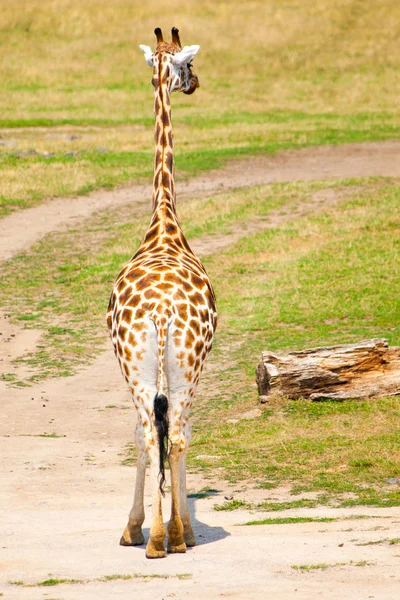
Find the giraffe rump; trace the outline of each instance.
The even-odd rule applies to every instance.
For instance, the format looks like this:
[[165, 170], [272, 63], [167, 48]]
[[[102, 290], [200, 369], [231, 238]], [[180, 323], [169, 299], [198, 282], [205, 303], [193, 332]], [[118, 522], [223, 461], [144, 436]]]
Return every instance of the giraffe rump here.
[[157, 393], [154, 399], [154, 411], [159, 447], [159, 488], [162, 495], [165, 496], [164, 490], [165, 480], [165, 463], [168, 453], [168, 429], [169, 425], [167, 413], [168, 409], [168, 398], [163, 394]]

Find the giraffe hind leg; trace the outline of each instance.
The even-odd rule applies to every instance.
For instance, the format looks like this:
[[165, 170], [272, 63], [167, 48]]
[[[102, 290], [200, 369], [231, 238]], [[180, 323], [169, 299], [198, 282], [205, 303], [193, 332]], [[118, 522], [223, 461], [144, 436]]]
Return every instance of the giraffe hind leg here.
[[141, 545], [145, 542], [142, 530], [142, 525], [145, 517], [144, 506], [144, 492], [145, 478], [147, 455], [144, 440], [144, 431], [138, 414], [138, 421], [135, 435], [137, 451], [138, 452], [135, 489], [134, 500], [132, 508], [129, 515], [129, 519], [120, 540], [120, 545], [129, 546]]

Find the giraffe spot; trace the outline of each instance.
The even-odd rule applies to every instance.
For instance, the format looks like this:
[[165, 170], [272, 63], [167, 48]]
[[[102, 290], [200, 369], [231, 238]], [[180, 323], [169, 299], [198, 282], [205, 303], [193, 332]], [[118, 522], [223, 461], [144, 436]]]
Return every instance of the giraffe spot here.
[[185, 341], [185, 348], [189, 349], [190, 348], [192, 347], [195, 340], [195, 338], [191, 330], [189, 330], [186, 332]]
[[194, 349], [196, 354], [196, 355], [200, 355], [204, 347], [204, 344], [202, 340], [199, 340], [196, 344]]
[[183, 300], [187, 300], [187, 297], [183, 290], [179, 289], [174, 293], [173, 298], [176, 301]]
[[188, 372], [185, 372], [185, 379], [189, 382], [193, 381], [192, 380], [192, 373], [190, 371], [186, 371]]
[[200, 319], [203, 323], [207, 323], [208, 321], [209, 314], [207, 309], [200, 309], [199, 312]]
[[204, 281], [202, 278], [197, 275], [192, 273], [191, 277], [192, 285], [198, 289], [202, 289], [204, 285]]
[[112, 328], [112, 317], [110, 314], [108, 315], [106, 320], [108, 329], [111, 330]]
[[134, 282], [142, 277], [146, 274], [146, 271], [138, 267], [134, 267], [127, 275], [126, 277], [130, 282]]
[[133, 347], [137, 345], [137, 343], [134, 335], [131, 331], [130, 333], [129, 331], [128, 340], [129, 345]]
[[124, 371], [127, 377], [129, 377], [130, 373], [130, 371], [128, 366], [125, 362], [123, 365], [123, 367]]
[[170, 222], [168, 222], [166, 226], [166, 233], [170, 235], [173, 235], [177, 233], [178, 232], [178, 228], [177, 227], [174, 223]]
[[115, 292], [113, 292], [110, 298], [108, 310], [112, 311], [115, 305], [117, 298]]
[[194, 369], [196, 371], [198, 371], [199, 368], [201, 363], [201, 361], [198, 357], [198, 360], [197, 358], [195, 362]]
[[129, 347], [126, 346], [124, 351], [125, 357], [128, 362], [131, 362], [132, 358], [132, 353]]
[[151, 227], [150, 227], [146, 234], [145, 239], [145, 241], [150, 241], [157, 237], [158, 233], [158, 227], [159, 226], [155, 225]]
[[176, 346], [180, 346], [181, 342], [181, 332], [177, 331], [175, 332], [174, 332], [173, 336]]
[[189, 271], [187, 269], [181, 268], [177, 270], [177, 273], [184, 279], [189, 279]]
[[165, 293], [170, 291], [174, 288], [173, 284], [169, 283], [160, 283], [158, 286], [158, 287], [161, 291], [165, 292]]
[[127, 306], [134, 308], [138, 305], [141, 299], [140, 295], [139, 294], [135, 294], [137, 295], [132, 296], [127, 304]]
[[178, 317], [176, 317], [174, 321], [174, 325], [179, 329], [184, 329], [185, 327], [185, 322], [181, 319]]
[[202, 304], [203, 302], [203, 295], [198, 292], [191, 294], [190, 299], [195, 305]]
[[191, 368], [194, 365], [195, 359], [193, 354], [191, 352], [188, 356], [188, 363]]
[[119, 298], [120, 304], [124, 305], [129, 299], [132, 293], [132, 289], [129, 285], [120, 296]]
[[165, 253], [170, 255], [173, 256], [177, 256], [179, 255], [179, 251], [176, 248], [172, 247], [168, 247], [165, 249]]
[[164, 275], [164, 280], [165, 282], [169, 282], [177, 284], [180, 284], [181, 282], [180, 278], [174, 273], [166, 273], [165, 277]]
[[172, 153], [168, 151], [166, 154], [166, 165], [171, 174], [172, 174], [173, 168], [173, 157]]
[[170, 117], [167, 111], [165, 109], [162, 114], [162, 121], [164, 126], [166, 127], [170, 125]]
[[138, 361], [142, 361], [143, 359], [143, 357], [144, 351], [140, 351], [136, 352], [136, 357]]
[[161, 298], [161, 294], [155, 289], [151, 288], [147, 290], [146, 290], [144, 294], [144, 296], [145, 298], [150, 300], [153, 299], [159, 299]]
[[122, 351], [122, 346], [119, 340], [118, 339], [117, 343], [118, 359], [121, 355], [122, 357], [123, 349]]
[[185, 352], [182, 351], [180, 352], [176, 355], [177, 359], [181, 361], [183, 360], [185, 356]]
[[177, 305], [178, 314], [181, 319], [186, 322], [188, 318], [188, 307], [186, 303], [181, 303]]
[[165, 169], [164, 168], [162, 178], [163, 186], [168, 189], [171, 188], [171, 178], [168, 171]]
[[118, 336], [123, 342], [125, 341], [128, 330], [127, 328], [122, 325], [121, 324], [118, 330]]
[[123, 279], [121, 280], [120, 280], [117, 286], [117, 288], [118, 292], [122, 292], [125, 289], [126, 285], [127, 285], [125, 280]]
[[196, 335], [199, 336], [200, 334], [200, 325], [198, 321], [193, 319], [190, 322], [190, 326]]
[[156, 304], [155, 300], [154, 302], [144, 302], [142, 305], [142, 307], [143, 311], [147, 312], [151, 312], [155, 308]]
[[147, 332], [145, 331], [143, 331], [141, 335], [141, 340], [144, 344], [146, 342], [147, 338]]
[[132, 328], [136, 331], [142, 331], [145, 327], [145, 323], [141, 322], [136, 322], [132, 324]]
[[166, 218], [170, 220], [174, 220], [175, 219], [175, 215], [173, 210], [172, 210], [170, 206], [167, 205], [166, 207], [165, 214]]
[[199, 315], [197, 308], [190, 304], [190, 315], [193, 317], [198, 317], [198, 313]]
[[192, 291], [192, 287], [190, 283], [187, 281], [182, 281], [181, 285], [182, 285], [183, 290], [187, 292], [191, 292]]
[[124, 308], [122, 311], [121, 316], [121, 320], [129, 324], [131, 323], [132, 317], [132, 312], [130, 308]]

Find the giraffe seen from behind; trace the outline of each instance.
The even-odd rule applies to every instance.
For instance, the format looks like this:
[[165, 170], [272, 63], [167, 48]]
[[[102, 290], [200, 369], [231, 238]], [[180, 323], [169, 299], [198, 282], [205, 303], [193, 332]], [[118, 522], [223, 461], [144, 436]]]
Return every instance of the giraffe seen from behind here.
[[185, 552], [188, 546], [194, 546], [196, 542], [190, 521], [186, 490], [186, 455], [191, 436], [189, 414], [202, 368], [211, 348], [217, 321], [216, 305], [213, 288], [202, 264], [192, 251], [178, 223], [175, 204], [174, 171], [170, 95], [174, 90], [192, 94], [200, 84], [192, 68], [192, 61], [200, 46], [181, 47], [178, 29], [172, 28], [172, 42], [164, 42], [161, 30], [156, 28], [157, 46], [154, 54], [149, 46], [140, 46], [146, 61], [152, 68], [155, 99], [155, 157], [152, 206], [153, 211], [150, 225], [138, 250], [119, 275], [113, 289], [107, 315], [107, 321], [117, 358], [132, 395], [138, 413], [136, 433], [137, 456], [137, 470], [134, 500], [127, 525], [121, 539], [121, 545], [139, 545], [143, 543], [142, 525], [144, 520], [144, 487], [147, 456], [150, 460], [152, 491], [153, 518], [146, 550], [147, 558], [160, 558], [165, 556], [164, 540], [166, 533], [162, 512], [162, 498], [165, 479], [164, 462], [167, 458], [170, 466], [172, 499], [170, 520], [168, 526], [168, 552]]

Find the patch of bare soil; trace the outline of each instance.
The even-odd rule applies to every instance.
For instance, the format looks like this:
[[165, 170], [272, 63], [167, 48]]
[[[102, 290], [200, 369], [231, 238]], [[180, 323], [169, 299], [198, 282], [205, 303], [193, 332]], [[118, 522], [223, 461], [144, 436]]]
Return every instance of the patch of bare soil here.
[[[225, 496], [258, 503], [275, 495], [281, 500], [292, 499], [286, 490], [256, 490], [190, 474], [188, 483], [191, 492], [209, 486], [218, 490], [206, 499], [190, 499], [198, 545], [183, 555], [171, 555], [160, 561], [146, 561], [143, 547], [129, 548], [117, 545], [132, 502], [135, 468], [121, 465], [126, 444], [132, 443], [135, 413], [111, 348], [98, 357], [93, 364], [72, 377], [49, 380], [28, 388], [11, 388], [0, 380], [1, 417], [0, 432], [1, 469], [0, 524], [0, 590], [7, 599], [107, 600], [140, 595], [141, 599], [208, 598], [264, 599], [270, 595], [279, 600], [321, 598], [331, 600], [375, 598], [393, 600], [398, 597], [400, 546], [384, 541], [399, 537], [400, 510], [367, 508], [337, 509], [326, 507], [285, 511], [277, 516], [338, 517], [336, 522], [243, 526], [248, 521], [277, 515], [240, 510], [231, 512], [213, 510], [214, 504], [223, 504]], [[399, 155], [400, 143], [311, 149], [297, 153], [283, 153], [272, 159], [245, 161], [187, 184], [184, 193], [211, 192], [222, 185], [236, 187], [269, 181], [276, 172], [277, 181], [370, 175], [400, 175]], [[4, 218], [1, 225], [7, 241], [0, 244], [0, 257], [4, 259], [26, 247], [41, 236], [118, 202], [149, 202], [146, 187], [100, 193], [87, 198], [60, 200]], [[13, 372], [12, 360], [36, 345], [40, 332], [28, 332], [14, 326], [2, 315], [0, 325], [1, 371]], [[302, 211], [340, 200], [336, 194], [319, 192]], [[301, 215], [295, 212], [272, 215], [269, 221], [251, 224], [249, 231]], [[51, 589], [35, 584], [50, 579], [75, 579], [82, 583], [63, 583]], [[219, 247], [214, 237], [204, 246], [196, 245], [201, 255]], [[151, 521], [149, 487], [146, 491], [146, 535]], [[106, 576], [142, 574], [145, 578], [101, 580]], [[325, 569], [306, 571], [292, 568], [304, 565], [325, 565]], [[223, 246], [240, 234], [233, 230], [231, 237], [224, 237]], [[327, 162], [337, 166], [327, 173]], [[351, 519], [356, 513], [370, 518]], [[169, 507], [166, 499], [164, 515], [167, 519]]]

